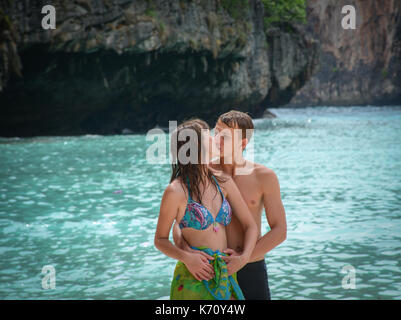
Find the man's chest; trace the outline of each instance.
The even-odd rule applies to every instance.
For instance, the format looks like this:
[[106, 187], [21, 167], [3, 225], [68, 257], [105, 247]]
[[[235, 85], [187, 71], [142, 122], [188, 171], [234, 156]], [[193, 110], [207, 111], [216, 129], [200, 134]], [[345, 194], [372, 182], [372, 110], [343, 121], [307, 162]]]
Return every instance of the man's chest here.
[[263, 195], [258, 182], [256, 178], [251, 175], [249, 176], [237, 176], [233, 178], [240, 192], [250, 211], [259, 211], [260, 207], [263, 205], [263, 201], [262, 197]]

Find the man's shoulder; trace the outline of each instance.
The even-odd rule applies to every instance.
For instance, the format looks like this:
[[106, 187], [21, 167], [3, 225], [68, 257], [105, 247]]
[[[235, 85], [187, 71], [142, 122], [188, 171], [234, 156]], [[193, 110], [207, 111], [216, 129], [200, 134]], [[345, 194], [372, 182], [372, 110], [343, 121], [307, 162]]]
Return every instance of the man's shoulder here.
[[253, 163], [254, 167], [254, 174], [260, 182], [265, 183], [270, 181], [273, 179], [277, 179], [277, 176], [274, 170], [261, 164], [255, 163]]
[[253, 174], [257, 176], [263, 176], [270, 175], [274, 174], [274, 173], [273, 169], [267, 167], [267, 166], [257, 163], [248, 161], [251, 166], [253, 166]]

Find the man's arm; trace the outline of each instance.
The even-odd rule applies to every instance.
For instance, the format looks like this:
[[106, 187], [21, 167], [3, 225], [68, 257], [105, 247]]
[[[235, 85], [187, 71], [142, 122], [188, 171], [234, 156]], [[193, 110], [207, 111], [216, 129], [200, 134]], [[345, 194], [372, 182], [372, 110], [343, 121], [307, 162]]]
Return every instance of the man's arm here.
[[180, 229], [176, 220], [173, 226], [173, 240], [175, 245], [179, 248], [183, 250], [188, 250], [189, 246], [188, 244], [183, 237]]
[[278, 178], [274, 171], [270, 169], [263, 168], [259, 176], [262, 185], [263, 197], [263, 201], [267, 220], [271, 230], [268, 232], [258, 240], [251, 256], [250, 261], [265, 255], [268, 252], [277, 246], [285, 240], [287, 235], [287, 228], [285, 211], [282, 203], [279, 183]]
[[258, 229], [257, 231], [257, 226], [237, 186], [231, 177], [224, 182], [224, 187], [227, 192], [227, 199], [229, 202], [234, 213], [238, 219], [244, 231], [244, 236], [243, 251], [239, 255], [225, 256], [223, 258], [227, 264], [228, 274], [230, 275], [236, 272], [244, 266], [249, 260], [252, 255], [257, 239]]

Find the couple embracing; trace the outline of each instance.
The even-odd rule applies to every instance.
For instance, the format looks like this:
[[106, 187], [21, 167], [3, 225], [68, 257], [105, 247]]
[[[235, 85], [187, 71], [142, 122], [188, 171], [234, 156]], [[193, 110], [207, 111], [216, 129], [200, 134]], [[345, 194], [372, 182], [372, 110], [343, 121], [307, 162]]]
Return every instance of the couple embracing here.
[[[270, 300], [270, 294], [265, 257], [267, 253], [286, 239], [286, 221], [285, 212], [281, 199], [279, 181], [274, 171], [262, 165], [245, 160], [242, 155], [252, 135], [254, 128], [252, 120], [246, 113], [233, 110], [222, 115], [217, 120], [212, 138], [207, 123], [199, 119], [188, 120], [177, 127], [172, 135], [171, 146], [174, 161], [170, 183], [165, 190], [162, 199], [155, 237], [155, 246], [166, 255], [177, 260], [170, 291], [170, 299], [175, 300], [227, 300], [231, 299], [248, 300]], [[267, 221], [271, 230], [262, 236], [261, 225], [263, 208], [265, 209]], [[168, 239], [172, 228], [174, 244]]]

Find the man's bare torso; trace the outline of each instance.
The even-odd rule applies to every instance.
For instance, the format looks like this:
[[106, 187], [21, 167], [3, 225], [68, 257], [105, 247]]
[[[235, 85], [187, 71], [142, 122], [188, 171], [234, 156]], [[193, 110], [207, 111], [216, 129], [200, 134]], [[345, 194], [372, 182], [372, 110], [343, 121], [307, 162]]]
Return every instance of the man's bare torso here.
[[[248, 163], [253, 164], [253, 168], [249, 174], [241, 175], [235, 175], [232, 177], [236, 184], [253, 217], [258, 227], [258, 240], [261, 236], [261, 222], [264, 205], [263, 204], [263, 195], [262, 186], [258, 177], [258, 176], [262, 170], [270, 170], [261, 165], [247, 161]], [[233, 215], [231, 223], [226, 227], [228, 248], [232, 249], [239, 252], [243, 250], [244, 236], [244, 231], [238, 219]], [[258, 261], [264, 259], [264, 255], [251, 260], [248, 262]], [[213, 164], [211, 167], [217, 170], [222, 170], [218, 165]]]

